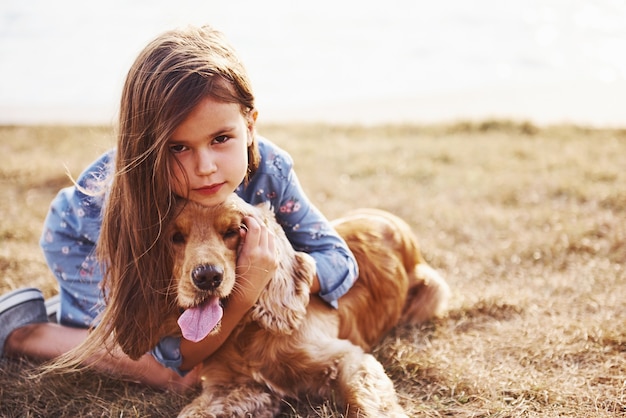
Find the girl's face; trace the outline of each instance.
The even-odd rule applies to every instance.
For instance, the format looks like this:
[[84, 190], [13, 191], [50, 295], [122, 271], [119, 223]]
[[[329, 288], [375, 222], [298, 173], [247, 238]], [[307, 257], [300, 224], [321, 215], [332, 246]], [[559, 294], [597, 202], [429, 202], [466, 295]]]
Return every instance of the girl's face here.
[[213, 206], [223, 202], [237, 187], [243, 181], [248, 169], [248, 148], [251, 144], [256, 113], [253, 109], [249, 120], [243, 115], [239, 104], [223, 102], [207, 97], [201, 101], [175, 130], [168, 143], [171, 158], [179, 161], [172, 161], [173, 172], [170, 181], [173, 189], [176, 194], [207, 206]]

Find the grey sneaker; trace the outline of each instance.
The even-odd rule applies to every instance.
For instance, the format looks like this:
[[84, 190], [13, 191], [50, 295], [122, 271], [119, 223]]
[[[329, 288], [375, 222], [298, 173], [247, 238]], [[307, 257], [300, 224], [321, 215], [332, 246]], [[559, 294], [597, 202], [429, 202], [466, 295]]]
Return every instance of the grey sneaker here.
[[49, 322], [58, 323], [58, 312], [60, 308], [60, 295], [58, 294], [45, 300], [46, 310]]
[[49, 322], [42, 292], [35, 288], [23, 288], [11, 292], [0, 297], [0, 357], [4, 357], [4, 346], [7, 338], [16, 329], [29, 324]]

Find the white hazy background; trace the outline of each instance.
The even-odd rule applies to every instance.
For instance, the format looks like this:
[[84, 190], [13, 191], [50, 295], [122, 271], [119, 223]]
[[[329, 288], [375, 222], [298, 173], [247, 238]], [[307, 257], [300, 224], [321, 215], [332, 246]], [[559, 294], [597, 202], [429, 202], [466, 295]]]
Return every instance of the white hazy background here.
[[114, 123], [123, 79], [134, 58], [147, 42], [165, 30], [189, 24], [210, 24], [226, 33], [246, 64], [252, 79], [262, 122], [390, 123], [397, 122], [429, 123], [492, 118], [509, 118], [541, 124], [572, 123], [604, 127], [626, 127], [626, 0], [391, 0], [383, 2], [348, 0], [317, 0], [309, 3], [284, 0], [179, 0], [175, 2], [160, 0], [0, 0], [0, 123]]

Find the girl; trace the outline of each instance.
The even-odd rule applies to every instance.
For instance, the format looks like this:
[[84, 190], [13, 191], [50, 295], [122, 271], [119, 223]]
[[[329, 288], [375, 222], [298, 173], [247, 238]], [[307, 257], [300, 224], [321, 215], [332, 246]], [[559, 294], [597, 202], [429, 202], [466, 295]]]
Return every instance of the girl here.
[[234, 192], [253, 205], [269, 200], [294, 249], [308, 252], [316, 261], [317, 276], [312, 291], [336, 308], [337, 299], [348, 290], [357, 276], [357, 265], [347, 246], [302, 192], [288, 154], [254, 132], [257, 113], [248, 76], [234, 51], [220, 33], [206, 26], [168, 32], [156, 38], [141, 52], [129, 71], [122, 93], [117, 146], [86, 169], [74, 187], [63, 189], [52, 203], [40, 241], [47, 260], [59, 283], [61, 301], [56, 324], [47, 322], [43, 297], [36, 289], [19, 290], [0, 298], [0, 354], [53, 359], [84, 343], [93, 324], [98, 339], [104, 342], [111, 333], [124, 354], [92, 343], [82, 362], [126, 378], [165, 388], [187, 387], [195, 383], [195, 373], [186, 374], [217, 350], [248, 309], [252, 307], [276, 268], [273, 237], [261, 222], [251, 217], [246, 218], [237, 265], [240, 288], [226, 306], [220, 331], [196, 343], [172, 336], [162, 338], [142, 332], [141, 323], [160, 321], [170, 306], [168, 291], [171, 266], [167, 240], [160, 233], [172, 216], [174, 198], [183, 197], [212, 207]]

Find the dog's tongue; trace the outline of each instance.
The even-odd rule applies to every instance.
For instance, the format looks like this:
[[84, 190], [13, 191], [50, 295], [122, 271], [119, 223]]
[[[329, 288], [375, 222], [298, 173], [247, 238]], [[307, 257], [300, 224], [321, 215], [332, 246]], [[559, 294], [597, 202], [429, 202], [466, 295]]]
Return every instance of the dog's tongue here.
[[197, 342], [206, 337], [217, 324], [223, 316], [223, 311], [218, 298], [212, 298], [203, 304], [192, 308], [186, 309], [181, 315], [178, 320], [178, 324], [182, 332], [184, 338], [193, 342]]

